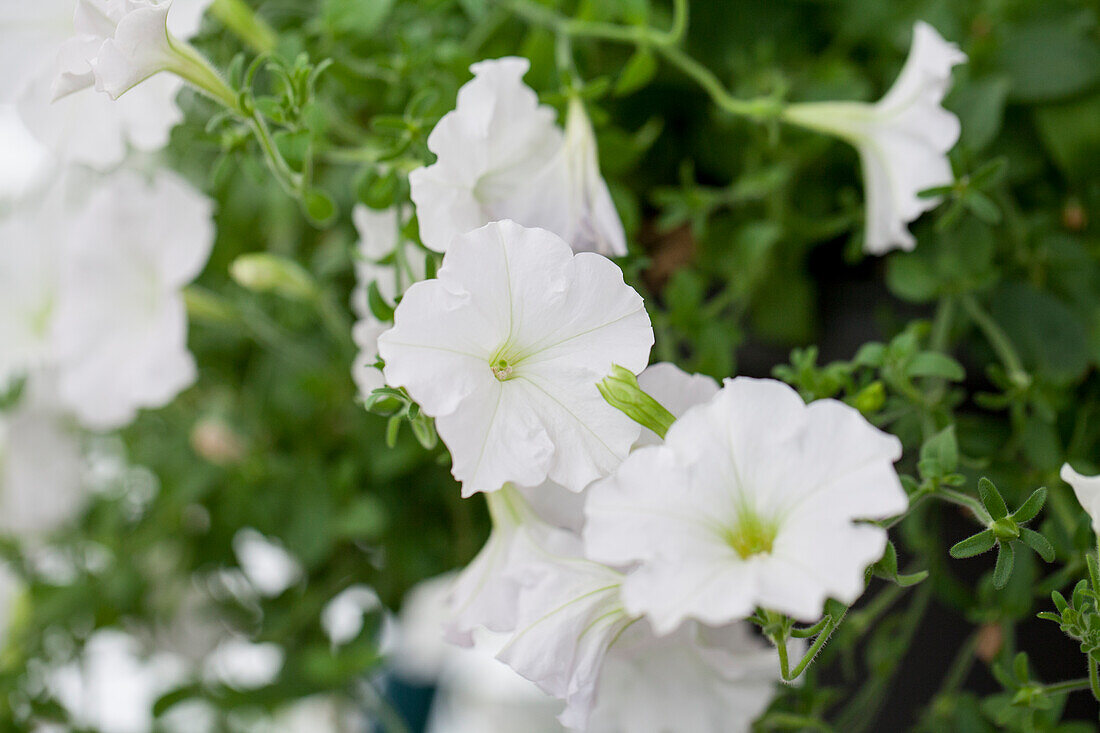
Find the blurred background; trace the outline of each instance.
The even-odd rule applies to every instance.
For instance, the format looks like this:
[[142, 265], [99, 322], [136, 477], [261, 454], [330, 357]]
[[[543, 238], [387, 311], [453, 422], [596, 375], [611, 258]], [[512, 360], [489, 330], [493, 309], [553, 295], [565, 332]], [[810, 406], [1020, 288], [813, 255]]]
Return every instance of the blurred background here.
[[[185, 88], [172, 93], [180, 114], [165, 145], [151, 150], [128, 143], [125, 156], [104, 166], [60, 153], [16, 104], [0, 105], [0, 217], [18, 218], [79, 170], [86, 196], [117, 169], [171, 170], [210, 200], [216, 229], [211, 256], [194, 283], [179, 287], [188, 312], [187, 346], [197, 366], [192, 386], [115, 429], [90, 429], [66, 413], [42, 428], [25, 420], [28, 382], [15, 379], [0, 398], [0, 557], [0, 719], [13, 730], [164, 731], [555, 731], [558, 705], [490, 658], [496, 641], [488, 634], [473, 652], [446, 647], [437, 633], [447, 578], [476, 554], [489, 532], [483, 502], [460, 499], [441, 447], [428, 450], [404, 426], [389, 448], [386, 418], [367, 412], [351, 373], [356, 205], [382, 210], [407, 200], [406, 171], [430, 159], [424, 139], [478, 59], [519, 54], [533, 60], [527, 80], [549, 104], [562, 105], [553, 37], [488, 0], [263, 0], [250, 3], [278, 35], [277, 57], [311, 70], [331, 57], [308, 104], [291, 112], [274, 74], [259, 73], [253, 87], [279, 120], [288, 157], [308, 148], [333, 212], [303, 212], [273, 180], [253, 142], [208, 100]], [[918, 251], [874, 259], [861, 255], [862, 198], [857, 154], [842, 143], [796, 130], [769, 130], [721, 115], [691, 81], [619, 44], [576, 43], [580, 75], [608, 84], [590, 103], [604, 169], [632, 247], [623, 269], [650, 304], [658, 339], [654, 357], [714, 376], [768, 376], [790, 362], [800, 389], [870, 341], [890, 342], [916, 319], [928, 320], [943, 293], [977, 292], [1017, 346], [1035, 382], [1010, 420], [998, 406], [962, 396], [953, 405], [968, 476], [991, 475], [1013, 503], [1044, 482], [1065, 511], [1045, 531], [1061, 550], [1085, 543], [1087, 522], [1055, 475], [1066, 455], [1100, 461], [1100, 422], [1091, 411], [1100, 394], [1100, 246], [1096, 226], [1100, 187], [1100, 9], [1094, 0], [774, 0], [693, 0], [686, 50], [743, 97], [779, 93], [796, 100], [877, 99], [898, 74], [915, 19], [928, 21], [969, 55], [945, 104], [962, 118], [962, 139], [952, 155], [959, 179], [993, 162], [1001, 173], [983, 192], [994, 211], [972, 204], [964, 187], [915, 225]], [[1021, 556], [1007, 592], [991, 591], [992, 557], [950, 563], [945, 550], [969, 531], [961, 513], [929, 505], [900, 527], [902, 566], [918, 547], [933, 564], [927, 591], [865, 596], [878, 602], [825, 653], [808, 681], [776, 702], [779, 709], [800, 709], [856, 693], [852, 730], [994, 730], [1005, 692], [987, 665], [1025, 649], [1043, 680], [1080, 676], [1079, 651], [1054, 625], [1034, 619], [1037, 587], [1049, 594], [1047, 573], [1033, 555]], [[229, 274], [239, 255], [273, 253], [299, 264], [323, 294], [307, 301], [243, 285]], [[670, 7], [659, 0], [546, 2], [585, 19], [667, 26]], [[192, 40], [220, 68], [239, 75], [255, 53], [210, 12]], [[967, 326], [952, 334], [967, 375], [964, 394], [1001, 392], [989, 346]], [[1087, 696], [1071, 696], [1062, 714], [1081, 730], [1095, 730], [1096, 706]], [[0, 249], [33, 248], [49, 231], [7, 228]], [[384, 165], [339, 155], [331, 140], [362, 150], [400, 150]], [[916, 418], [905, 414], [891, 426], [910, 450], [921, 444]], [[944, 674], [963, 647], [976, 659], [944, 687]]]

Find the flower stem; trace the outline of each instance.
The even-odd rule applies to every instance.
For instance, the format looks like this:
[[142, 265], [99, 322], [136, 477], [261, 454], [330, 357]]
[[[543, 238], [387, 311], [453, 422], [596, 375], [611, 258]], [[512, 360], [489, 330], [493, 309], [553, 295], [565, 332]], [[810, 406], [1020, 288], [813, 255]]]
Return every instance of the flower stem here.
[[1089, 684], [1093, 695], [1096, 700], [1100, 702], [1100, 673], [1098, 673], [1098, 662], [1089, 655], [1088, 657], [1089, 679]]
[[932, 495], [944, 500], [967, 508], [971, 510], [980, 523], [987, 525], [991, 523], [992, 519], [989, 514], [979, 500], [966, 494], [944, 487], [939, 487]]
[[258, 53], [266, 53], [275, 50], [278, 38], [274, 30], [242, 0], [214, 0], [210, 8], [210, 13], [242, 41]]
[[985, 311], [972, 294], [965, 294], [960, 297], [960, 301], [970, 318], [983, 334], [1001, 361], [1006, 370], [1008, 377], [1012, 383], [1022, 388], [1028, 386], [1031, 380], [1024, 367], [1011, 341], [994, 319]]

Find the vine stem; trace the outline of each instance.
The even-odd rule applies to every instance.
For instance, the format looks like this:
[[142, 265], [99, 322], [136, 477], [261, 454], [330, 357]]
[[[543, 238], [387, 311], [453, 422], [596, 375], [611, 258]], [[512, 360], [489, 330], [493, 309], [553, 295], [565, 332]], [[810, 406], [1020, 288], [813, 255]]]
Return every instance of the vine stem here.
[[275, 49], [278, 39], [276, 32], [263, 20], [255, 12], [244, 0], [214, 0], [210, 7], [210, 13], [243, 42], [255, 51], [261, 53], [269, 53]]
[[667, 32], [643, 25], [625, 26], [611, 23], [571, 19], [530, 0], [504, 0], [514, 12], [528, 22], [548, 28], [561, 35], [591, 38], [635, 45], [641, 48], [653, 49], [671, 65], [694, 81], [709, 95], [716, 106], [729, 113], [762, 122], [780, 119], [784, 104], [774, 97], [762, 97], [745, 100], [731, 95], [715, 74], [678, 47], [686, 32], [689, 12], [687, 0], [674, 0], [673, 23]]
[[961, 296], [960, 301], [964, 309], [994, 350], [1005, 368], [1008, 376], [1012, 383], [1020, 387], [1026, 387], [1030, 382], [1030, 378], [1023, 366], [1020, 358], [1011, 341], [994, 319], [984, 310], [973, 295], [968, 293]]

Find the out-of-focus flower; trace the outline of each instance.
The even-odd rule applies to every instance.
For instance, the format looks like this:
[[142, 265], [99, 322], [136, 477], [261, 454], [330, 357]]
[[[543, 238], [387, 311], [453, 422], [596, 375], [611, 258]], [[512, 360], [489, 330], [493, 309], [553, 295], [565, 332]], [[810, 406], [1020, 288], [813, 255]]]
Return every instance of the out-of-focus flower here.
[[302, 577], [303, 571], [300, 563], [277, 542], [250, 528], [238, 530], [233, 539], [233, 549], [239, 564], [252, 587], [263, 596], [273, 597], [279, 595]]
[[83, 478], [85, 466], [80, 435], [51, 397], [52, 388], [45, 376], [28, 381], [22, 401], [9, 412], [0, 413], [0, 532], [18, 536], [31, 535], [52, 530], [72, 518], [83, 506], [85, 495]]
[[[353, 363], [352, 375], [361, 397], [365, 399], [376, 389], [383, 387], [385, 383], [382, 373], [374, 366], [378, 359], [378, 337], [389, 328], [389, 324], [383, 322], [372, 312], [369, 303], [369, 293], [372, 283], [377, 289], [378, 295], [391, 307], [412, 283], [425, 279], [425, 254], [412, 243], [402, 238], [399, 231], [403, 213], [398, 206], [379, 211], [360, 205], [353, 210], [352, 218], [359, 235], [358, 258], [355, 264], [356, 285], [352, 294], [351, 307], [358, 319], [353, 326], [352, 337], [359, 351]], [[381, 264], [380, 260], [393, 258], [390, 264]]]
[[153, 728], [153, 705], [162, 695], [183, 682], [186, 677], [185, 665], [175, 656], [161, 652], [146, 654], [136, 638], [118, 630], [104, 629], [98, 631], [86, 642], [80, 660], [48, 671], [46, 684], [68, 712], [76, 725], [108, 733], [145, 733]]
[[0, 102], [0, 206], [12, 201], [18, 200], [42, 182], [48, 166], [48, 152], [30, 133], [21, 122], [14, 107]]
[[899, 440], [872, 427], [856, 410], [831, 399], [807, 404], [789, 387], [775, 380], [732, 379], [708, 404], [689, 410], [670, 429], [663, 445], [638, 449], [608, 478], [591, 486], [586, 507], [585, 545], [588, 557], [620, 567], [637, 564], [624, 581], [622, 600], [630, 614], [646, 614], [658, 635], [669, 634], [689, 617], [717, 627], [748, 616], [759, 606], [808, 621], [817, 620], [828, 596], [850, 604], [864, 591], [864, 568], [882, 556], [886, 542], [885, 530], [856, 520], [882, 518], [903, 512], [909, 503], [892, 464], [902, 455]]
[[193, 358], [187, 348], [187, 316], [181, 289], [198, 275], [208, 259], [214, 238], [211, 202], [175, 175], [161, 170], [150, 181], [135, 172], [121, 171], [101, 182], [72, 223], [72, 234], [66, 252], [56, 316], [57, 356], [60, 364], [59, 391], [62, 399], [86, 427], [109, 430], [130, 423], [139, 408], [163, 407], [194, 380], [196, 373]]
[[640, 296], [623, 282], [621, 270], [605, 258], [587, 252], [575, 256], [563, 240], [548, 232], [506, 221], [489, 224], [454, 241], [436, 279], [412, 285], [395, 312], [395, 327], [378, 338], [387, 384], [404, 387], [435, 421], [439, 434], [452, 453], [454, 476], [462, 482], [464, 497], [480, 491], [497, 491], [507, 482], [534, 487], [548, 478], [575, 492], [619, 465], [641, 428], [605, 403], [595, 385], [616, 363], [637, 372], [645, 366], [654, 335]]
[[[140, 5], [155, 5], [147, 0], [83, 0], [78, 11], [76, 0], [43, 0], [35, 2], [11, 2], [0, 7], [0, 59], [6, 72], [0, 83], [0, 102], [18, 102], [19, 111], [30, 132], [60, 158], [106, 169], [121, 160], [129, 146], [150, 152], [167, 144], [169, 130], [183, 118], [174, 100], [184, 82], [168, 73], [149, 80], [115, 103], [109, 97], [93, 88], [89, 55], [97, 53], [115, 26], [98, 24], [96, 18], [117, 19]], [[175, 0], [167, 20], [169, 33], [182, 40], [193, 37], [210, 0]], [[52, 104], [55, 81], [65, 72], [73, 76], [68, 85], [80, 78], [83, 88]]]
[[1061, 479], [1072, 487], [1079, 503], [1085, 510], [1091, 519], [1094, 532], [1100, 536], [1100, 476], [1086, 476], [1078, 473], [1067, 462], [1061, 469]]
[[331, 599], [321, 611], [321, 626], [333, 644], [339, 646], [354, 640], [362, 632], [367, 614], [381, 610], [381, 602], [376, 592], [370, 587], [363, 585], [355, 585], [346, 589]]
[[784, 111], [784, 119], [805, 127], [841, 137], [856, 147], [862, 161], [867, 213], [864, 249], [878, 255], [896, 248], [911, 250], [917, 244], [906, 226], [923, 213], [938, 205], [939, 199], [918, 197], [918, 192], [933, 187], [951, 184], [953, 177], [947, 153], [957, 142], [960, 132], [959, 119], [940, 105], [950, 85], [952, 67], [968, 60], [957, 46], [944, 40], [932, 26], [920, 21], [915, 26], [910, 54], [896, 82], [878, 103], [836, 102], [794, 104]]
[[209, 681], [224, 684], [240, 690], [256, 689], [268, 685], [277, 677], [283, 666], [286, 654], [279, 645], [270, 642], [255, 643], [243, 638], [231, 638], [220, 643], [208, 657], [205, 662], [204, 675]]
[[226, 466], [238, 463], [244, 458], [246, 447], [241, 437], [222, 419], [207, 417], [198, 421], [192, 429], [190, 437], [191, 445], [196, 454], [215, 465]]

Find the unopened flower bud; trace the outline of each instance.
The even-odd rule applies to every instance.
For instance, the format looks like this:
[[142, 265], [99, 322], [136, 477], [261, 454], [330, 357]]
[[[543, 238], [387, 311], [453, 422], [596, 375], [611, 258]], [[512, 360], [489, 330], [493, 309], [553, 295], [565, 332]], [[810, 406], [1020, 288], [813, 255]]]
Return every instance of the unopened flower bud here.
[[614, 365], [609, 375], [596, 385], [600, 393], [609, 404], [622, 412], [639, 424], [651, 430], [662, 438], [676, 419], [668, 410], [640, 388], [636, 377], [630, 370], [618, 365]]
[[271, 292], [286, 298], [296, 300], [307, 300], [313, 298], [317, 291], [313, 278], [306, 270], [292, 260], [269, 253], [253, 253], [239, 256], [230, 266], [229, 270], [232, 277], [239, 285], [255, 292]]

